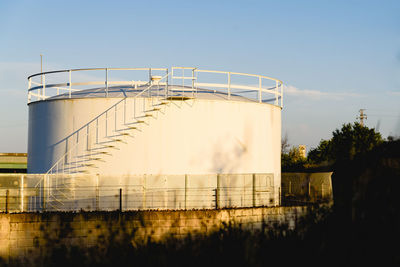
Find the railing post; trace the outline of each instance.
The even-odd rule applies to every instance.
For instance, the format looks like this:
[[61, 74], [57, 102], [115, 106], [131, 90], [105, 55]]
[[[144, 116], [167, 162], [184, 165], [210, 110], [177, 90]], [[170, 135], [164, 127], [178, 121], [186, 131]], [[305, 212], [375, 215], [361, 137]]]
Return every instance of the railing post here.
[[125, 97], [124, 99], [123, 103], [124, 102], [123, 117], [123, 125], [126, 125], [127, 121], [126, 123], [126, 115], [127, 111], [126, 104], [127, 101]]
[[195, 80], [196, 86], [195, 84], [196, 90], [196, 95], [197, 97], [198, 89], [198, 73], [196, 70], [196, 82]]
[[228, 72], [228, 100], [230, 99], [231, 93], [231, 72]]
[[149, 83], [150, 85], [152, 81], [151, 78], [152, 77], [151, 68], [149, 68]]
[[146, 177], [144, 174], [143, 180], [143, 184], [142, 189], [143, 187], [143, 191], [142, 198], [143, 196], [142, 203], [142, 208], [145, 209], [146, 209]]
[[117, 105], [115, 105], [114, 110], [115, 115], [114, 118], [114, 130], [116, 133], [117, 129]]
[[105, 113], [105, 137], [108, 137], [108, 109]]
[[262, 79], [259, 75], [259, 88], [258, 97], [259, 103], [262, 103]]
[[185, 189], [184, 194], [184, 207], [186, 211], [187, 208], [187, 192], [188, 178], [186, 173], [185, 176], [185, 187], [184, 191]]
[[182, 101], [184, 98], [184, 92], [185, 88], [184, 90], [185, 82], [185, 76], [184, 72], [185, 70], [183, 66], [182, 68], [182, 94], [181, 92], [182, 96]]
[[46, 95], [45, 91], [46, 85], [45, 76], [43, 73], [43, 77], [42, 92], [42, 99], [45, 99], [45, 95]]
[[119, 211], [122, 212], [122, 188], [120, 188], [119, 191]]
[[221, 175], [217, 174], [217, 186], [215, 190], [215, 205], [216, 209], [219, 209], [220, 207], [219, 203], [220, 201], [219, 193], [220, 191], [220, 176]]
[[21, 175], [20, 188], [20, 211], [23, 212], [24, 212], [24, 175]]
[[32, 102], [31, 101], [31, 92], [30, 91], [32, 82], [31, 79], [33, 78], [29, 78], [28, 81], [28, 103]]
[[256, 176], [254, 173], [252, 176], [252, 207], [255, 207], [256, 205]]
[[71, 82], [72, 84], [72, 74], [70, 69], [69, 72], [69, 98], [71, 98], [71, 91], [72, 87], [70, 86], [72, 86]]
[[41, 82], [40, 83], [41, 87], [39, 93], [40, 96], [42, 96], [43, 92], [43, 72], [40, 77], [41, 78]]
[[174, 78], [174, 67], [171, 67], [171, 77], [170, 81], [171, 79], [171, 84], [173, 84]]
[[275, 81], [276, 85], [275, 86], [275, 105], [278, 105], [278, 81]]
[[169, 97], [168, 96], [168, 75], [169, 77], [168, 69], [166, 69], [166, 79], [165, 94], [165, 98]]
[[46, 205], [47, 207], [46, 203], [47, 199], [46, 201], [47, 188], [46, 190], [47, 186], [47, 175], [44, 175], [43, 186], [42, 191], [43, 189], [42, 205], [42, 210], [45, 211], [46, 211]]
[[86, 150], [89, 151], [90, 151], [90, 147], [89, 142], [90, 144], [89, 128], [89, 124], [87, 124], [86, 129], [87, 130], [86, 135], [86, 142], [87, 142], [86, 146]]
[[[167, 209], [168, 207], [168, 194], [167, 181], [167, 177], [164, 178], [163, 194], [164, 198], [163, 199], [164, 203], [163, 207], [164, 205], [164, 209]], [[161, 205], [160, 206], [161, 208]]]
[[[282, 204], [282, 191], [281, 187], [278, 187], [278, 198], [279, 196], [278, 203], [279, 201], [278, 205], [281, 206]], [[274, 194], [275, 196], [275, 193]]]
[[[184, 72], [185, 70], [182, 66], [182, 87], [184, 87], [185, 83], [185, 77], [184, 79], [185, 75]], [[183, 88], [182, 90], [184, 90]]]
[[215, 197], [215, 209], [216, 209], [220, 208], [218, 206], [219, 199], [218, 201], [218, 189], [216, 188], [214, 189]]
[[106, 97], [108, 97], [108, 68], [105, 69], [106, 73], [105, 72], [106, 76], [105, 79], [106, 91]]
[[96, 174], [96, 193], [95, 191], [96, 197], [96, 205], [95, 210], [98, 211], [99, 209], [99, 174]]
[[194, 99], [194, 69], [192, 69], [192, 96]]
[[8, 213], [9, 211], [9, 191], [7, 188], [6, 192], [5, 207], [5, 213]]

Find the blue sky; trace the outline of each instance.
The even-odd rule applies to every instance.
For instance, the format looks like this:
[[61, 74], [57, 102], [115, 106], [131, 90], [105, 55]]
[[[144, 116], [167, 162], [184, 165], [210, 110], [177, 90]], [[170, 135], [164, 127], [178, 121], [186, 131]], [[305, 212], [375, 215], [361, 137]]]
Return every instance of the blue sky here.
[[206, 69], [233, 71], [265, 75], [282, 79], [286, 86], [284, 108], [282, 114], [282, 131], [292, 145], [305, 144], [308, 148], [315, 147], [321, 139], [330, 138], [332, 131], [346, 123], [355, 121], [360, 108], [365, 108], [368, 116], [366, 126], [377, 127], [384, 137], [391, 135], [400, 135], [400, 15], [400, 1], [392, 1], [195, 1], [13, 1], [1, 0], [0, 5], [0, 139], [0, 152], [26, 152], [28, 109], [26, 102], [27, 76], [40, 71], [40, 54], [44, 54], [44, 66], [46, 70], [92, 67], [150, 67], [191, 66]]

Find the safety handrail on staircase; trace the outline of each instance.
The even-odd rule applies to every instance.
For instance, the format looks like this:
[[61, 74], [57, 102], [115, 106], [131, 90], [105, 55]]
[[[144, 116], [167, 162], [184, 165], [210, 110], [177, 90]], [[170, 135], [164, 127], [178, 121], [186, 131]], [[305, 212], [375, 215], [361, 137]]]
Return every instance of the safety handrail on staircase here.
[[[113, 105], [90, 121], [79, 129], [73, 134], [69, 136], [69, 139], [72, 139], [74, 135], [78, 133], [83, 129], [89, 127], [90, 124], [93, 123], [98, 120], [98, 119], [109, 111], [116, 108], [118, 105], [126, 100], [126, 97], [124, 98]], [[75, 143], [73, 147], [72, 147], [60, 157], [60, 159], [56, 161], [53, 165], [46, 173], [46, 175], [48, 174], [52, 174], [52, 170], [61, 162], [62, 162], [69, 153], [78, 146], [79, 142], [79, 141]], [[155, 85], [157, 85], [157, 83], [150, 83], [150, 85], [144, 89], [133, 98], [138, 98], [141, 96], [151, 88]], [[86, 132], [79, 140], [84, 140], [87, 136], [90, 133]], [[168, 74], [163, 77], [159, 80], [167, 79], [166, 78], [170, 75]]]
[[[52, 180], [51, 179], [53, 174], [65, 174], [65, 163], [63, 163], [66, 159], [66, 158], [70, 157], [70, 159], [68, 163], [69, 169], [74, 168], [76, 172], [80, 172], [79, 168], [85, 166], [80, 164], [77, 167], [77, 155], [70, 156], [78, 147], [80, 143], [88, 137], [90, 131], [88, 131], [79, 139], [77, 141], [68, 151], [63, 154], [43, 176], [34, 187], [36, 188], [40, 187], [41, 183], [48, 183], [48, 186], [43, 185], [43, 187], [51, 188], [52, 190], [46, 192], [44, 191], [39, 194], [46, 195], [47, 198], [51, 198], [58, 203], [63, 204], [62, 200], [58, 199], [57, 194], [64, 193], [60, 191], [66, 188], [63, 185], [57, 186], [57, 183], [55, 186], [51, 184]], [[126, 97], [119, 101], [103, 112], [68, 137], [73, 140], [74, 136], [79, 134], [81, 130], [86, 128], [96, 121], [96, 122], [109, 111], [114, 109], [114, 113], [118, 111], [122, 102], [126, 101]], [[162, 80], [168, 78], [169, 74], [161, 77], [155, 82], [150, 82], [149, 86], [144, 89], [134, 97], [134, 100], [150, 90], [151, 92], [151, 88], [156, 85], [159, 85]], [[141, 112], [146, 113], [145, 105]], [[75, 161], [75, 166], [70, 165]], [[97, 130], [100, 125], [97, 124], [96, 126]], [[54, 169], [56, 169], [58, 173], [54, 173]], [[59, 166], [62, 162], [64, 165]], [[104, 119], [103, 123], [107, 123]], [[71, 157], [75, 158], [71, 161]], [[59, 169], [63, 170], [59, 173]], [[153, 108], [155, 103], [152, 103]], [[108, 132], [108, 129], [105, 130]]]

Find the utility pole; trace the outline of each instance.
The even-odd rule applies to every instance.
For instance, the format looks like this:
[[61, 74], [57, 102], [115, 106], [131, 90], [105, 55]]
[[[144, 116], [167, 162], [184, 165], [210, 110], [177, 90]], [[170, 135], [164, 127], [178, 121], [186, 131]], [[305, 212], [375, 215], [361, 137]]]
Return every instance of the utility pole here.
[[363, 126], [364, 126], [364, 118], [366, 121], [367, 117], [367, 114], [364, 113], [365, 109], [360, 109], [359, 111], [360, 115], [356, 118], [360, 120], [360, 125]]

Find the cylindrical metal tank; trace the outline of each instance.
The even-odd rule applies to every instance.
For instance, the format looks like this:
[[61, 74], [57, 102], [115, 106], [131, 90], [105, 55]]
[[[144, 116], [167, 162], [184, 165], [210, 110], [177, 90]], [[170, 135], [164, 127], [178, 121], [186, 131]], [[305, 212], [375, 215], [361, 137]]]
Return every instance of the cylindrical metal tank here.
[[[172, 68], [172, 72], [167, 69], [149, 69], [148, 81], [111, 81], [108, 76], [109, 69], [99, 69], [106, 72], [105, 81], [73, 82], [71, 75], [76, 70], [60, 71], [69, 74], [67, 81], [49, 84], [43, 82], [45, 76], [51, 76], [54, 72], [40, 74], [29, 77], [29, 96], [28, 173], [67, 174], [83, 173], [115, 176], [120, 175], [173, 175], [244, 174], [273, 174], [274, 184], [280, 184], [281, 170], [280, 160], [281, 144], [282, 83], [278, 80], [263, 76], [229, 72], [199, 70], [194, 68]], [[226, 82], [199, 79], [203, 73], [227, 76]], [[233, 79], [242, 76], [255, 79], [255, 83], [243, 84]], [[154, 70], [165, 71], [162, 75], [154, 75]], [[272, 81], [273, 85], [268, 87], [267, 81]], [[33, 81], [40, 77], [42, 82]], [[83, 89], [76, 88], [85, 85]]]
[[[101, 135], [100, 141], [115, 146], [102, 149], [111, 155], [103, 155], [104, 161], [98, 161], [98, 168], [86, 168], [93, 173], [122, 174], [196, 174], [223, 173], [276, 173], [279, 168], [280, 138], [281, 109], [275, 105], [254, 103], [241, 101], [223, 101], [212, 99], [175, 100], [163, 107], [153, 116], [142, 118], [145, 122], [136, 129], [125, 129], [122, 135], [117, 136], [124, 123], [123, 110], [118, 110], [116, 114], [111, 109], [108, 124], [109, 138], [105, 137], [106, 127], [104, 122], [105, 116], [99, 122], [99, 129], [89, 128], [89, 136], [85, 136], [87, 131], [84, 126], [105, 109], [114, 106], [122, 98], [84, 98], [80, 99], [64, 99], [35, 102], [29, 105], [29, 128], [28, 169], [30, 173], [46, 173], [57, 160], [63, 156], [77, 139], [81, 139], [80, 154], [85, 153], [84, 148], [87, 144], [87, 139], [91, 138], [94, 147], [96, 135]], [[137, 98], [136, 103], [151, 102], [148, 98]], [[80, 135], [73, 134], [83, 126]], [[132, 108], [131, 98], [125, 101]], [[79, 156], [74, 152], [71, 156]], [[117, 130], [114, 134], [115, 123]]]

